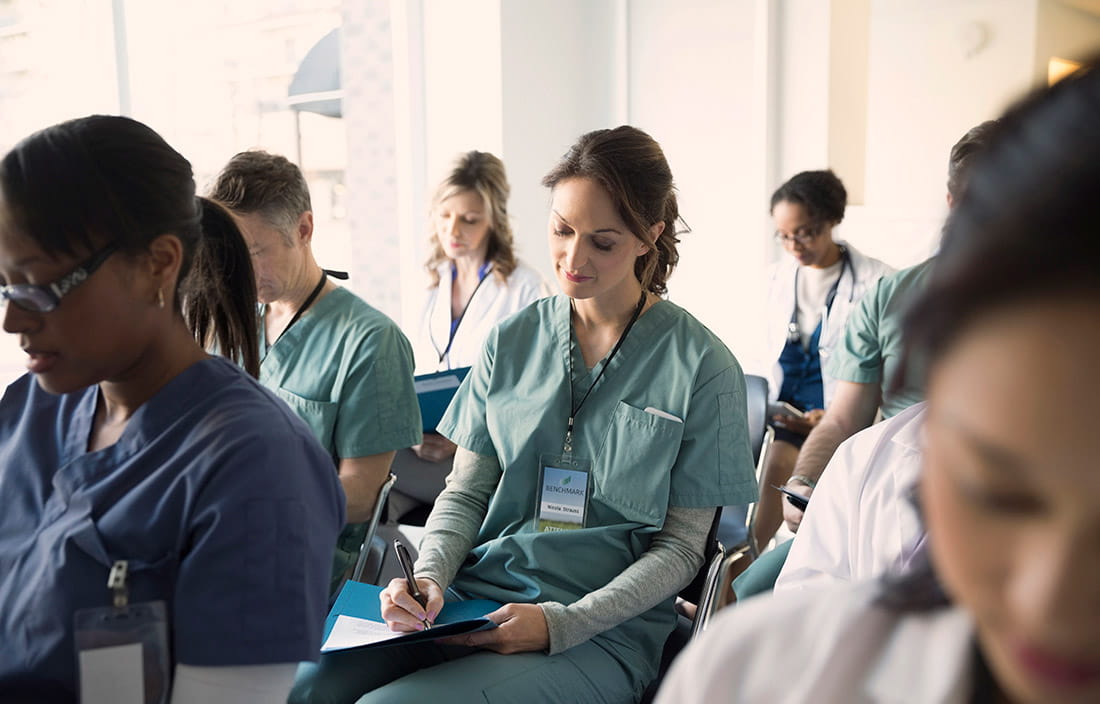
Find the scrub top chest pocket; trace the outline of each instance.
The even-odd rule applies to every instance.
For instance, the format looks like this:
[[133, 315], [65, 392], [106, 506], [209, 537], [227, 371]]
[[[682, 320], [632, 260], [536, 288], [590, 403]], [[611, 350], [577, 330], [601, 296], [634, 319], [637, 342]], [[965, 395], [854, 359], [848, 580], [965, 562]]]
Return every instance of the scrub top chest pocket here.
[[629, 521], [661, 526], [668, 504], [672, 468], [678, 455], [685, 425], [667, 411], [660, 415], [620, 401], [615, 409], [593, 467], [594, 503], [606, 505]]

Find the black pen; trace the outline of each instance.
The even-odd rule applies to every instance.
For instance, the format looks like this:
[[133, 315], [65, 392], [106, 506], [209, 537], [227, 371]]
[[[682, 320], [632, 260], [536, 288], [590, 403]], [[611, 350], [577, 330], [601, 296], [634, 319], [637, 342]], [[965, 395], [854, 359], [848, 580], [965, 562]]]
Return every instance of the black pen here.
[[[420, 591], [414, 577], [412, 560], [407, 549], [399, 539], [394, 539], [394, 548], [400, 565], [406, 580], [409, 593], [422, 607], [426, 607], [427, 599]], [[431, 624], [426, 618], [422, 622], [426, 629], [431, 628]]]

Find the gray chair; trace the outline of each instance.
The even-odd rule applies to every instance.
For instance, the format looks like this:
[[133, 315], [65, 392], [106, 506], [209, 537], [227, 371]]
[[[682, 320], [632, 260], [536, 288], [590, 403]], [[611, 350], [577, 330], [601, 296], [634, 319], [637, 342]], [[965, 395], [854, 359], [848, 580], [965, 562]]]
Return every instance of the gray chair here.
[[[748, 408], [748, 427], [754, 462], [758, 488], [760, 483], [767, 458], [775, 433], [768, 421], [767, 411], [769, 388], [768, 380], [762, 376], [746, 375], [746, 397]], [[752, 538], [752, 529], [755, 523], [758, 506], [757, 502], [753, 502], [750, 507], [746, 522], [748, 533], [748, 543], [749, 555], [753, 558], [758, 557], [761, 546], [757, 546]]]
[[[661, 680], [674, 658], [686, 644], [705, 628], [707, 622], [722, 605], [719, 592], [721, 583], [728, 583], [730, 571], [739, 560], [752, 558], [756, 555], [751, 536], [751, 523], [755, 518], [755, 502], [752, 502], [746, 521], [748, 532], [747, 541], [727, 549], [717, 537], [724, 506], [718, 508], [707, 539], [706, 559], [695, 579], [679, 593], [679, 597], [697, 604], [696, 616], [692, 621], [680, 615], [677, 625], [666, 642], [658, 677], [645, 691], [641, 700], [644, 704], [652, 701]], [[745, 375], [749, 438], [758, 485], [770, 445], [774, 437], [774, 431], [767, 422], [768, 381], [763, 376]]]
[[[752, 538], [752, 528], [756, 518], [757, 505], [755, 501], [750, 507], [747, 518], [748, 537], [745, 543], [722, 551], [711, 560], [693, 624], [691, 637], [695, 638], [704, 631], [716, 612], [729, 602], [728, 596], [722, 593], [723, 586], [729, 584], [732, 571], [743, 561], [750, 561], [759, 556], [759, 551]], [[757, 484], [759, 485], [770, 447], [774, 437], [774, 430], [767, 422], [768, 382], [764, 377], [746, 374], [746, 396], [748, 407], [748, 425], [756, 469]]]
[[386, 543], [376, 533], [389, 493], [396, 481], [396, 476], [391, 473], [380, 488], [373, 512], [367, 528], [351, 578], [353, 581], [376, 583], [380, 574], [386, 550]]

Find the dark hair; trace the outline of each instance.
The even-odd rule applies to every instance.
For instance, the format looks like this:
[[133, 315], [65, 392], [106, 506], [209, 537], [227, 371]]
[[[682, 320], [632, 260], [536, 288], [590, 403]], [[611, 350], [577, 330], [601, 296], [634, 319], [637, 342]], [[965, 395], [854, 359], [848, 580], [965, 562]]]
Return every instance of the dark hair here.
[[[488, 212], [489, 225], [487, 259], [492, 262], [495, 275], [503, 282], [516, 269], [517, 263], [513, 248], [513, 234], [507, 211], [507, 202], [511, 191], [503, 162], [490, 152], [470, 151], [459, 155], [447, 177], [440, 183], [432, 200], [431, 209], [435, 208], [443, 201], [461, 192], [471, 191], [480, 195]], [[438, 266], [447, 258], [433, 230], [429, 246], [431, 253], [425, 265], [431, 279], [431, 288], [439, 284]]]
[[[948, 218], [942, 246], [923, 290], [912, 303], [904, 319], [907, 353], [934, 365], [975, 319], [1029, 299], [1080, 296], [1100, 302], [1100, 239], [1097, 227], [1100, 216], [1100, 74], [1094, 64], [1017, 104], [1001, 118], [987, 148], [971, 170], [965, 194]], [[887, 582], [881, 602], [894, 609], [918, 609], [936, 605], [916, 595], [931, 594], [936, 578], [930, 561], [906, 576]]]
[[249, 374], [258, 379], [260, 363], [256, 322], [249, 327], [237, 326], [234, 321], [256, 321], [256, 287], [248, 247], [230, 213], [217, 202], [201, 197], [203, 242], [195, 253], [190, 272], [180, 285], [181, 306], [186, 322], [200, 344], [207, 349], [217, 348], [221, 353], [238, 361]]
[[838, 224], [843, 220], [847, 201], [847, 192], [841, 181], [832, 170], [802, 171], [781, 185], [772, 195], [769, 212], [772, 212], [778, 203], [785, 201], [802, 206], [809, 221], [815, 224]]
[[987, 144], [997, 128], [998, 120], [988, 120], [968, 130], [953, 146], [949, 155], [947, 189], [952, 198], [953, 202], [958, 202], [964, 192], [975, 155], [984, 151]]
[[[639, 128], [625, 125], [616, 128], [593, 131], [582, 135], [542, 181], [543, 186], [553, 188], [561, 181], [572, 178], [589, 178], [600, 184], [608, 193], [620, 216], [634, 236], [649, 246], [649, 251], [635, 260], [635, 275], [646, 290], [661, 296], [667, 292], [666, 282], [679, 260], [677, 246], [680, 233], [676, 229], [679, 213], [671, 171], [659, 144]], [[649, 237], [649, 228], [659, 222], [664, 222], [664, 231], [655, 242]]]
[[203, 220], [206, 211], [196, 198], [191, 164], [146, 125], [126, 117], [96, 115], [60, 123], [21, 140], [0, 162], [0, 186], [10, 217], [47, 255], [83, 256], [109, 241], [131, 256], [144, 253], [155, 238], [170, 232], [182, 242], [182, 257], [174, 302], [180, 306], [180, 293], [208, 288], [201, 303], [192, 298], [187, 320], [202, 345], [214, 341], [222, 354], [249, 364], [255, 357], [255, 342], [250, 346], [245, 339], [256, 337], [255, 285], [247, 250], [235, 225], [204, 237]]
[[250, 150], [235, 154], [219, 173], [209, 196], [234, 212], [245, 214], [259, 213], [270, 225], [282, 233], [288, 245], [293, 242], [293, 235], [302, 214], [312, 210], [308, 186], [300, 169], [285, 157], [260, 150]]

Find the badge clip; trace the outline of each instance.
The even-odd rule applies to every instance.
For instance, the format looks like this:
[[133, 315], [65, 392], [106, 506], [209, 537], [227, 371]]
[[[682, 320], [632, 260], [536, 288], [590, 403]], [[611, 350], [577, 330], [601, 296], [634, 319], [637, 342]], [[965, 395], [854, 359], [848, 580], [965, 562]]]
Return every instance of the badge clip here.
[[116, 608], [125, 608], [128, 604], [128, 589], [127, 585], [128, 567], [128, 562], [124, 560], [118, 560], [112, 565], [107, 582], [107, 586], [113, 593], [113, 603]]

